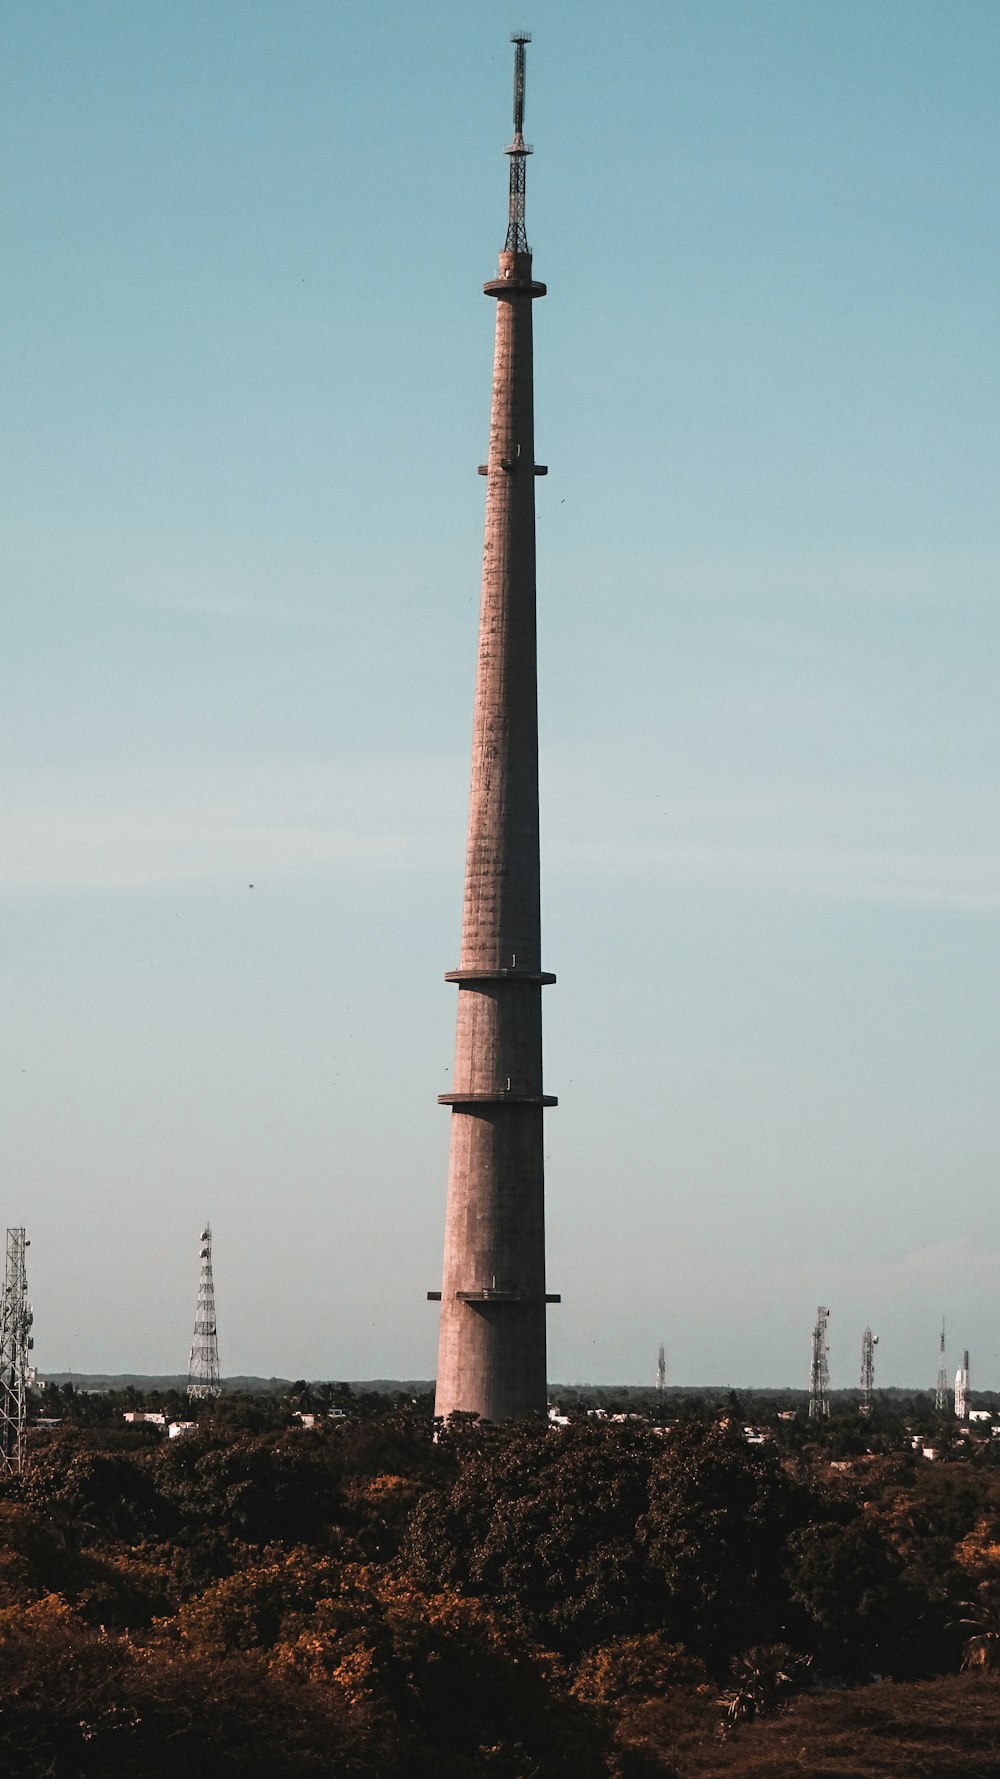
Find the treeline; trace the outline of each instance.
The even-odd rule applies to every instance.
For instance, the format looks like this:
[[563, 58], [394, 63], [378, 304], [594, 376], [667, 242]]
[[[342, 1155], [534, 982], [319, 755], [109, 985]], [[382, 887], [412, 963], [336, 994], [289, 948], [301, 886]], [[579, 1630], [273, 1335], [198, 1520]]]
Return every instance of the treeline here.
[[[367, 1779], [513, 1779], [802, 1774], [802, 1763], [781, 1767], [781, 1726], [795, 1719], [802, 1749], [838, 1698], [853, 1701], [838, 1730], [843, 1758], [856, 1760], [845, 1726], [881, 1711], [870, 1682], [893, 1681], [892, 1697], [921, 1718], [923, 1754], [938, 1735], [939, 1761], [920, 1770], [965, 1779], [998, 1771], [990, 1746], [1000, 1728], [993, 1656], [1000, 1648], [1000, 1454], [987, 1436], [932, 1464], [915, 1454], [905, 1420], [867, 1432], [868, 1449], [830, 1464], [846, 1433], [777, 1421], [773, 1442], [750, 1446], [741, 1414], [686, 1414], [667, 1433], [649, 1423], [579, 1420], [566, 1427], [451, 1428], [434, 1439], [429, 1403], [299, 1384], [284, 1401], [232, 1398], [202, 1405], [197, 1430], [177, 1440], [121, 1422], [122, 1403], [62, 1393], [65, 1426], [32, 1436], [25, 1473], [0, 1490], [0, 1773], [30, 1779], [83, 1775]], [[318, 1416], [311, 1430], [288, 1422], [297, 1412]], [[982, 1672], [960, 1677], [964, 1653]], [[942, 1450], [954, 1430], [939, 1423]]]

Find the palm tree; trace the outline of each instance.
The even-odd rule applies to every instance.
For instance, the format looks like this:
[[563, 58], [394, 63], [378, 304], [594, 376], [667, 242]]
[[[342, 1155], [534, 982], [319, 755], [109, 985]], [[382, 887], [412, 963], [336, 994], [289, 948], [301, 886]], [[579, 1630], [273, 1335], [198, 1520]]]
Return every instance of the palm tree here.
[[1000, 1672], [1000, 1593], [995, 1584], [985, 1583], [981, 1585], [979, 1601], [962, 1603], [963, 1611], [968, 1615], [955, 1622], [971, 1632], [964, 1642], [961, 1665], [963, 1670], [981, 1669], [988, 1672]]
[[751, 1646], [731, 1662], [731, 1671], [736, 1684], [719, 1698], [731, 1724], [759, 1716], [773, 1710], [786, 1698], [807, 1684], [812, 1657], [798, 1653], [785, 1643]]

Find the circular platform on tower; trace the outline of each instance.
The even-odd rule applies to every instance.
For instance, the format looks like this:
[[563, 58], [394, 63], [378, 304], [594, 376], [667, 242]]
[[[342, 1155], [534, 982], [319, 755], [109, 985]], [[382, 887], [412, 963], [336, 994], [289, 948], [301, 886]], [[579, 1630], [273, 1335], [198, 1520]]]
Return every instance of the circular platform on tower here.
[[555, 1107], [558, 1103], [557, 1097], [548, 1095], [530, 1095], [512, 1091], [484, 1092], [471, 1091], [446, 1093], [437, 1096], [437, 1104], [457, 1106], [472, 1105], [526, 1105], [548, 1107]]
[[445, 973], [445, 981], [467, 984], [506, 981], [550, 985], [556, 982], [555, 974], [546, 972], [513, 967], [494, 969], [461, 968]]
[[501, 297], [514, 295], [527, 296], [532, 299], [542, 297], [547, 294], [547, 286], [543, 283], [532, 280], [498, 278], [485, 283], [483, 287], [484, 293], [490, 296]]

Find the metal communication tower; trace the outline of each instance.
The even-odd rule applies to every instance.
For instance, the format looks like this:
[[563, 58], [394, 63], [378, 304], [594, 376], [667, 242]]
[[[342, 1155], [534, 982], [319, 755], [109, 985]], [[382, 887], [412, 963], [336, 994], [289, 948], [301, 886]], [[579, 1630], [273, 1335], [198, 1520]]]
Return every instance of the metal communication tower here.
[[969, 1350], [964, 1350], [962, 1363], [956, 1372], [954, 1392], [954, 1412], [956, 1417], [964, 1421], [969, 1420]]
[[861, 1413], [866, 1416], [872, 1414], [874, 1386], [874, 1347], [878, 1341], [878, 1336], [873, 1335], [870, 1327], [866, 1327], [863, 1334], [862, 1344], [860, 1383], [862, 1392]]
[[27, 1296], [25, 1253], [27, 1245], [24, 1228], [8, 1228], [6, 1238], [6, 1263], [3, 1299], [0, 1308], [0, 1474], [19, 1473], [22, 1467], [28, 1384], [30, 1368], [28, 1356], [34, 1343], [30, 1333], [33, 1317]]
[[829, 1417], [829, 1381], [827, 1327], [830, 1311], [822, 1305], [817, 1308], [817, 1318], [812, 1337], [812, 1348], [810, 1380], [809, 1418]]
[[940, 1337], [939, 1360], [935, 1397], [935, 1409], [940, 1412], [947, 1412], [949, 1404], [949, 1389], [946, 1358], [945, 1339], [945, 1324], [943, 1319]]
[[523, 253], [529, 252], [526, 235], [525, 214], [526, 157], [534, 151], [523, 140], [523, 130], [525, 83], [525, 45], [532, 40], [529, 33], [519, 32], [512, 35], [511, 41], [515, 44], [515, 67], [513, 112], [514, 136], [512, 143], [505, 151], [510, 159], [509, 180], [509, 212], [505, 251]]
[[664, 1345], [660, 1344], [656, 1372], [656, 1388], [659, 1394], [664, 1393], [666, 1381], [666, 1358]]
[[212, 1240], [210, 1224], [206, 1224], [201, 1237], [200, 1259], [201, 1263], [200, 1280], [193, 1341], [190, 1354], [187, 1393], [190, 1398], [218, 1396], [221, 1392], [212, 1260]]

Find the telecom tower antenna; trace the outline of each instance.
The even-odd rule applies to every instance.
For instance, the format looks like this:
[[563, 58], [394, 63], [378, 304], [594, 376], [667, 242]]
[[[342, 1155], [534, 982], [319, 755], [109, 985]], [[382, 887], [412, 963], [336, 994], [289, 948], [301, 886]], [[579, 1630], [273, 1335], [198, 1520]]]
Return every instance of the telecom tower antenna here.
[[956, 1417], [964, 1421], [968, 1421], [970, 1404], [969, 1399], [969, 1350], [964, 1350], [962, 1363], [956, 1372], [954, 1392], [954, 1412]]
[[812, 1349], [810, 1381], [809, 1418], [828, 1417], [830, 1412], [828, 1392], [829, 1384], [827, 1325], [830, 1313], [823, 1305], [817, 1308], [817, 1318], [812, 1337]]
[[940, 1337], [939, 1360], [935, 1397], [935, 1409], [940, 1412], [947, 1412], [949, 1404], [949, 1389], [946, 1358], [945, 1339], [945, 1323], [943, 1319]]
[[6, 1235], [6, 1263], [3, 1299], [0, 1308], [0, 1474], [18, 1474], [22, 1468], [28, 1385], [30, 1369], [28, 1356], [33, 1346], [31, 1331], [33, 1316], [27, 1297], [25, 1254], [27, 1243], [24, 1228], [8, 1228]]
[[874, 1347], [878, 1341], [878, 1336], [873, 1335], [870, 1327], [866, 1327], [862, 1339], [862, 1349], [860, 1382], [862, 1394], [861, 1413], [865, 1416], [871, 1416], [873, 1405], [874, 1381]]
[[658, 1393], [662, 1395], [665, 1389], [666, 1379], [666, 1358], [664, 1345], [662, 1343], [659, 1347], [656, 1374], [656, 1388]]
[[190, 1354], [187, 1393], [190, 1398], [216, 1397], [221, 1394], [212, 1258], [212, 1236], [210, 1224], [206, 1223], [201, 1238], [200, 1258], [201, 1262], [200, 1280], [193, 1341]]
[[530, 33], [518, 32], [511, 39], [515, 46], [514, 100], [513, 107], [514, 139], [505, 151], [509, 158], [509, 211], [505, 251], [525, 254], [529, 252], [526, 235], [525, 216], [526, 157], [534, 151], [524, 143], [523, 136], [525, 85], [525, 45], [531, 41]]

